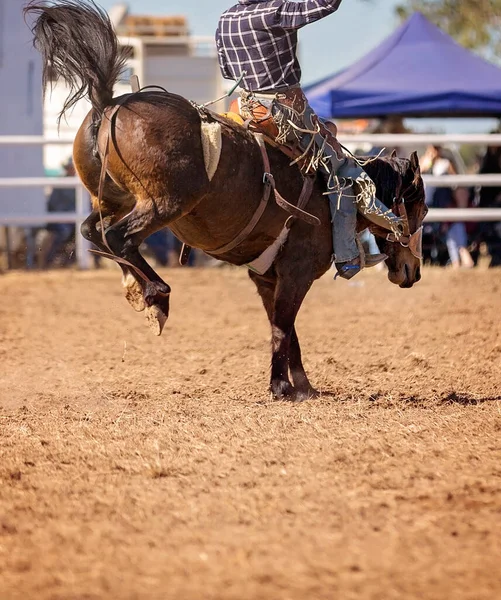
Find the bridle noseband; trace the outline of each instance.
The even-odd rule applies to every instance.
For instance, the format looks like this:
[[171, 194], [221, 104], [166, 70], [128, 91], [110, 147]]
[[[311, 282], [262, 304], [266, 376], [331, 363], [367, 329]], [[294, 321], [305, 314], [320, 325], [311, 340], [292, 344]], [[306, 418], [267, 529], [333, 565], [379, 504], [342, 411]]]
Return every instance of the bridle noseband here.
[[[388, 231], [379, 226], [375, 225], [370, 226], [369, 229], [372, 233], [379, 236], [392, 243], [398, 243], [403, 247], [408, 248], [414, 257], [420, 260], [423, 258], [422, 245], [423, 226], [420, 226], [415, 232], [411, 234], [405, 201], [404, 197], [406, 193], [412, 187], [412, 183], [404, 192], [398, 194], [394, 197], [391, 211], [402, 220], [403, 226], [403, 231], [401, 235], [396, 234]], [[416, 199], [411, 197], [410, 203]]]

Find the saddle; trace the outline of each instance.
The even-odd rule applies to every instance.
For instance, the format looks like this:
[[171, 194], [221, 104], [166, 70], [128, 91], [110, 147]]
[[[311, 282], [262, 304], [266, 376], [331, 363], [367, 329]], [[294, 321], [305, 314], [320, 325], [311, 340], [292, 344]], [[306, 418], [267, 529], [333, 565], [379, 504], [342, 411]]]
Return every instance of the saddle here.
[[[256, 133], [260, 133], [268, 145], [279, 149], [289, 158], [293, 161], [300, 157], [304, 153], [298, 145], [284, 144], [280, 144], [275, 141], [279, 133], [278, 128], [274, 121], [270, 111], [260, 104], [256, 103], [252, 110], [251, 114], [242, 108], [239, 97], [231, 102], [228, 112], [221, 115]], [[300, 169], [303, 166], [299, 164]]]

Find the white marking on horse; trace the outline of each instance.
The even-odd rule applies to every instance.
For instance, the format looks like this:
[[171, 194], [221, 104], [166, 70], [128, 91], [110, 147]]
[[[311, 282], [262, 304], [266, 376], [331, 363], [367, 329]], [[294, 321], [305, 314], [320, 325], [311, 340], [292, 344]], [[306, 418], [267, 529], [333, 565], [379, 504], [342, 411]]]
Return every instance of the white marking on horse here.
[[128, 273], [122, 277], [122, 284], [125, 289], [125, 296], [130, 305], [138, 312], [143, 311], [146, 307], [141, 286], [139, 282], [135, 279], [131, 273]]

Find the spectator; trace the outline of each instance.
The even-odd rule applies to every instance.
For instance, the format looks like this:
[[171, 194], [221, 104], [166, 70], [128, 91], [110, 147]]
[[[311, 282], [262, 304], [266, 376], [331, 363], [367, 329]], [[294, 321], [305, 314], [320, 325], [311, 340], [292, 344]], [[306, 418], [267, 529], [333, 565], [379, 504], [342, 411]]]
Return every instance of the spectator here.
[[[477, 242], [485, 242], [488, 252], [491, 257], [489, 267], [501, 266], [501, 222], [485, 222], [478, 225]], [[488, 147], [479, 169], [479, 174], [496, 173], [501, 173], [501, 147]], [[480, 189], [478, 206], [482, 208], [501, 208], [501, 187], [484, 187]]]
[[[75, 226], [71, 223], [49, 223], [46, 229], [47, 235], [42, 244], [40, 259], [40, 267], [46, 268], [54, 264], [56, 259], [61, 254], [65, 247], [75, 237]], [[49, 197], [47, 207], [47, 212], [75, 212], [76, 192], [74, 188], [54, 188]], [[62, 167], [66, 177], [74, 177], [76, 172], [71, 157]], [[69, 255], [62, 255], [62, 265], [66, 266], [71, 260]]]
[[[373, 234], [368, 230], [370, 229], [366, 229], [361, 232], [359, 237], [360, 241], [364, 247], [364, 251], [370, 254], [376, 254], [380, 252], [377, 242]], [[381, 271], [385, 269], [385, 262], [381, 262], [373, 268], [377, 271]]]
[[170, 237], [171, 235], [168, 229], [164, 229], [151, 234], [144, 242], [144, 243], [149, 251], [153, 254], [157, 264], [163, 267], [168, 266], [169, 260], [169, 251], [171, 246]]
[[[468, 249], [467, 233], [465, 223], [459, 222], [454, 222], [445, 225], [440, 229], [444, 234], [450, 261], [453, 268], [470, 268], [475, 265]], [[429, 146], [420, 161], [422, 172], [437, 176], [459, 174], [452, 153], [448, 154], [446, 150], [438, 146]], [[470, 196], [468, 189], [464, 188], [458, 188], [428, 187], [426, 191], [427, 196], [426, 200], [428, 205], [435, 208], [448, 208], [453, 207], [468, 208]]]

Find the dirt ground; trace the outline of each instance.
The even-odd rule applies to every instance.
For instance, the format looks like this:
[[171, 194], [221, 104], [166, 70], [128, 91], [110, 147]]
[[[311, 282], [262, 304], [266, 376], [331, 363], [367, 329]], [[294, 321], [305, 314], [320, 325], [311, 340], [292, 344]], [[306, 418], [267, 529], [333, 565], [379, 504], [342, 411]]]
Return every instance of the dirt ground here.
[[319, 399], [298, 404], [272, 401], [268, 395], [269, 333], [264, 311], [243, 269], [173, 269], [162, 273], [173, 288], [171, 317], [161, 338], [155, 338], [125, 301], [115, 266], [102, 272], [63, 271], [41, 274], [8, 274], [0, 277], [0, 599], [74, 600], [121, 599], [228, 599], [491, 600], [501, 597], [501, 270], [462, 272], [426, 268], [423, 280], [411, 290], [399, 290], [380, 273], [364, 273], [351, 283], [325, 277], [315, 284], [299, 316], [298, 329], [311, 382], [324, 393]]

